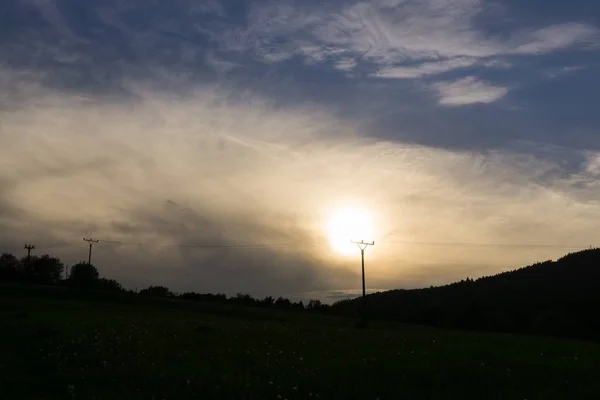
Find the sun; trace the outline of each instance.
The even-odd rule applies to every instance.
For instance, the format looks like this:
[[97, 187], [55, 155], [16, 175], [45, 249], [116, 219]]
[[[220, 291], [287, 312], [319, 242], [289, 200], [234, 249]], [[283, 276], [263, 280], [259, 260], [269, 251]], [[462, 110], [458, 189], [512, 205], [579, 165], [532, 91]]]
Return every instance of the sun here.
[[328, 222], [328, 238], [333, 249], [338, 253], [344, 255], [352, 255], [359, 251], [357, 246], [351, 241], [361, 241], [359, 240], [372, 241], [374, 232], [372, 218], [371, 214], [365, 209], [354, 207], [345, 207], [347, 208], [336, 209], [332, 214]]

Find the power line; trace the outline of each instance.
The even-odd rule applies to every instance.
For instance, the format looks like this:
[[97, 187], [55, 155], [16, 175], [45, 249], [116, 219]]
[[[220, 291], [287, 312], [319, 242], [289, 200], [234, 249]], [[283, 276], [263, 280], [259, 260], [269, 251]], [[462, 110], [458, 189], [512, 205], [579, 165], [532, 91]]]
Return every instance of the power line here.
[[547, 249], [570, 250], [587, 249], [593, 246], [589, 245], [585, 246], [546, 244], [516, 244], [498, 243], [499, 244], [486, 243], [453, 242], [440, 242], [418, 241], [385, 241], [382, 243], [391, 244], [400, 244], [419, 245], [442, 246], [465, 247], [478, 247], [501, 248], [534, 248]]
[[[555, 249], [565, 250], [580, 249], [587, 249], [591, 247], [590, 245], [582, 246], [577, 246], [549, 244], [506, 244], [455, 242], [412, 241], [384, 241], [379, 243], [392, 244], [427, 245], [438, 246], [472, 247], [511, 248], [532, 248]], [[108, 240], [100, 240], [101, 243], [107, 243], [127, 245], [150, 246], [187, 248], [216, 248], [233, 249], [256, 248], [314, 247], [319, 246], [321, 243], [309, 244], [285, 243], [280, 243], [242, 244], [226, 245], [208, 244], [174, 244], [154, 245], [146, 243], [134, 242], [127, 242]]]
[[210, 249], [250, 249], [273, 248], [307, 247], [314, 247], [319, 244], [308, 244], [286, 243], [277, 243], [267, 244], [263, 243], [257, 244], [236, 244], [230, 245], [208, 244], [160, 244], [156, 245], [147, 243], [135, 242], [128, 242], [109, 240], [100, 240], [100, 243], [104, 243], [126, 245], [161, 247], [191, 248]]
[[[286, 243], [253, 243], [224, 245], [222, 244], [158, 244], [109, 240], [92, 240], [83, 238], [89, 243], [111, 244], [137, 246], [154, 247], [190, 248], [205, 249], [258, 249], [281, 248], [308, 248], [321, 246], [323, 242], [310, 244]], [[457, 242], [419, 241], [395, 240], [389, 241], [381, 241], [380, 244], [402, 244], [409, 245], [451, 247], [470, 247], [493, 248], [532, 249], [579, 250], [588, 249], [594, 247], [589, 245], [584, 245], [580, 246], [574, 245], [545, 244], [541, 243], [535, 244], [495, 243]], [[66, 247], [75, 243], [68, 241], [46, 244], [37, 244], [35, 249], [49, 249], [53, 248]], [[9, 243], [0, 244], [0, 248], [17, 248], [23, 245]]]
[[[71, 244], [72, 244], [72, 242], [68, 243], [62, 242], [60, 243], [53, 243], [45, 245], [46, 244], [41, 244], [37, 243], [36, 245], [36, 249], [49, 249], [54, 248], [65, 247]], [[0, 248], [21, 248], [22, 244], [14, 243], [0, 243]]]

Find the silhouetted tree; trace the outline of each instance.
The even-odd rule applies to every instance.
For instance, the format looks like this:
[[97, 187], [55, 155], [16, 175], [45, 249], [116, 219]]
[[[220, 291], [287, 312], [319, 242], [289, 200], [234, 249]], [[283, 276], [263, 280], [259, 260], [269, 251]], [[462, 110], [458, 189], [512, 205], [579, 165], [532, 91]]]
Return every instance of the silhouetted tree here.
[[268, 308], [272, 308], [274, 305], [275, 301], [273, 297], [269, 296], [268, 296], [261, 300], [261, 305]]
[[40, 257], [36, 256], [32, 256], [29, 263], [25, 257], [21, 262], [24, 279], [30, 282], [38, 284], [55, 284], [59, 282], [63, 272], [64, 266], [60, 259], [46, 255]]
[[99, 273], [97, 269], [92, 265], [85, 262], [80, 262], [71, 267], [68, 279], [69, 284], [74, 286], [83, 287], [93, 287], [97, 285], [99, 278]]
[[19, 281], [21, 273], [19, 260], [11, 254], [5, 253], [0, 256], [0, 281]]
[[144, 289], [139, 292], [139, 295], [153, 296], [160, 297], [172, 297], [174, 296], [172, 292], [166, 287], [162, 286], [151, 286], [145, 289]]
[[257, 305], [258, 301], [254, 299], [251, 295], [247, 294], [237, 293], [236, 296], [231, 298], [230, 302], [234, 304], [248, 306], [252, 306]]
[[319, 300], [315, 300], [311, 299], [307, 305], [307, 310], [314, 310], [319, 309], [322, 305], [321, 301]]
[[194, 301], [203, 301], [217, 303], [226, 303], [227, 299], [226, 295], [222, 294], [215, 294], [209, 293], [203, 294], [192, 292], [186, 292], [179, 296], [180, 299]]
[[292, 304], [290, 300], [286, 298], [280, 297], [275, 301], [274, 305], [276, 308], [283, 309], [290, 309]]
[[98, 290], [109, 291], [124, 291], [124, 289], [121, 285], [120, 283], [113, 279], [101, 278], [96, 281], [95, 286]]

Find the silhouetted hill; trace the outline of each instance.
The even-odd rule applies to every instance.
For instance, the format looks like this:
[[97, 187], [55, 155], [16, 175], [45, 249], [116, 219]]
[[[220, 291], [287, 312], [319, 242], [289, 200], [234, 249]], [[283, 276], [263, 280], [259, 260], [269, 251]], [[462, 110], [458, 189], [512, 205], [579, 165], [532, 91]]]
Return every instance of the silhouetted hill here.
[[[593, 249], [567, 255], [556, 261], [546, 261], [516, 270], [474, 280], [469, 279], [444, 286], [412, 290], [395, 290], [368, 295], [368, 315], [374, 318], [399, 320], [404, 322], [453, 328], [546, 334], [589, 339], [600, 339], [600, 322], [595, 313], [600, 307], [600, 249]], [[361, 305], [360, 298], [336, 303], [333, 307], [333, 312], [346, 315], [357, 315]]]

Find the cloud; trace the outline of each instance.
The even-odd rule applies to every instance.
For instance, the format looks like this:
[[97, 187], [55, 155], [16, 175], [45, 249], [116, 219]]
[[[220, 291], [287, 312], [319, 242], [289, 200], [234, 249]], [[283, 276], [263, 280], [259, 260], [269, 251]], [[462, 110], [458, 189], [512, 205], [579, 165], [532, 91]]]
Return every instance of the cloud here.
[[597, 28], [581, 23], [564, 23], [550, 26], [533, 31], [525, 35], [524, 43], [516, 46], [513, 53], [522, 54], [528, 54], [533, 55], [546, 53], [567, 48], [577, 45], [589, 47], [597, 47], [600, 43], [600, 32]]
[[[283, 105], [255, 93], [244, 93], [223, 84], [201, 85], [183, 94], [161, 91], [139, 83], [122, 85], [134, 93], [122, 98], [69, 94], [33, 84], [31, 76], [4, 71], [5, 101], [1, 110], [0, 153], [0, 244], [17, 243], [17, 254], [25, 240], [43, 244], [54, 254], [73, 264], [86, 256], [82, 236], [144, 245], [100, 243], [93, 257], [103, 274], [121, 280], [131, 288], [159, 282], [178, 290], [248, 292], [257, 295], [351, 290], [361, 284], [355, 258], [341, 258], [330, 251], [325, 227], [332, 210], [350, 203], [373, 209], [378, 229], [375, 247], [368, 250], [369, 288], [386, 288], [423, 286], [491, 273], [562, 254], [564, 249], [520, 252], [497, 248], [432, 247], [431, 243], [440, 242], [587, 245], [594, 236], [600, 212], [594, 156], [576, 174], [566, 173], [558, 150], [554, 158], [545, 159], [513, 151], [459, 152], [372, 139], [375, 127], [356, 125], [320, 105], [303, 104]], [[465, 104], [499, 97], [498, 89], [474, 78], [440, 85], [441, 103]], [[185, 244], [237, 245], [260, 243], [280, 246], [255, 249], [210, 249], [179, 247]]]
[[442, 82], [433, 85], [433, 89], [438, 92], [439, 104], [449, 106], [457, 106], [481, 103], [491, 103], [500, 99], [508, 93], [508, 89], [504, 87], [496, 86], [487, 83], [471, 76], [450, 82]]
[[410, 79], [437, 74], [477, 64], [482, 67], [494, 65], [507, 55], [537, 55], [576, 47], [591, 48], [599, 43], [599, 31], [597, 27], [577, 22], [569, 22], [527, 29], [519, 29], [502, 36], [492, 36], [481, 30], [476, 21], [486, 6], [482, 0], [408, 0], [398, 1], [381, 0], [366, 2], [343, 2], [341, 6], [331, 5], [324, 11], [308, 5], [281, 5], [277, 2], [255, 4], [249, 18], [250, 26], [243, 34], [237, 33], [230, 37], [243, 38], [244, 43], [237, 41], [235, 47], [253, 52], [267, 62], [278, 62], [301, 56], [310, 63], [329, 63], [336, 69], [346, 71], [353, 66], [359, 67], [363, 63], [371, 63], [375, 71], [373, 75], [378, 77]]
[[[141, 77], [162, 79], [164, 75], [180, 74], [182, 90], [196, 82], [227, 78], [255, 87], [260, 76], [284, 75], [290, 81], [303, 79], [305, 71], [321, 79], [323, 72], [356, 79], [356, 85], [389, 84], [393, 81], [425, 79], [438, 81], [443, 89], [450, 73], [474, 75], [490, 70], [517, 68], [534, 56], [566, 50], [588, 50], [598, 48], [598, 27], [576, 21], [560, 21], [555, 23], [515, 24], [510, 9], [502, 9], [503, 14], [490, 14], [494, 19], [494, 32], [487, 31], [481, 18], [490, 16], [489, 5], [481, 0], [417, 0], [333, 1], [317, 6], [312, 2], [250, 1], [241, 11], [215, 1], [199, 3], [188, 0], [167, 7], [140, 1], [125, 5], [113, 0], [85, 6], [94, 34], [88, 34], [88, 28], [65, 7], [56, 7], [54, 1], [23, 2], [6, 12], [9, 19], [39, 10], [40, 20], [24, 20], [23, 24], [7, 26], [7, 45], [0, 49], [0, 57], [15, 70], [34, 69], [59, 87], [80, 88], [93, 86], [98, 90], [119, 90], [123, 78]], [[477, 87], [477, 94], [469, 97], [480, 103], [490, 102], [506, 90], [487, 84], [488, 88]], [[301, 95], [326, 97], [337, 90], [344, 91], [339, 80], [331, 79], [333, 90], [315, 94], [310, 85], [295, 88]], [[385, 107], [396, 100], [401, 89], [393, 93], [390, 88], [388, 98], [376, 103]], [[145, 16], [138, 24], [131, 21], [133, 13]], [[289, 68], [283, 75], [280, 68]]]
[[568, 67], [555, 68], [551, 68], [544, 74], [550, 79], [555, 79], [563, 76], [572, 74], [575, 72], [583, 70], [587, 67], [584, 66], [566, 66]]
[[596, 177], [600, 176], [600, 153], [589, 153], [586, 158], [585, 169], [586, 172], [590, 175], [594, 177]]
[[429, 75], [434, 75], [460, 68], [470, 67], [477, 63], [477, 59], [461, 57], [455, 59], [438, 62], [429, 62], [423, 63], [415, 67], [393, 67], [380, 70], [372, 75], [381, 78], [404, 78], [408, 79], [412, 78], [416, 78]]

